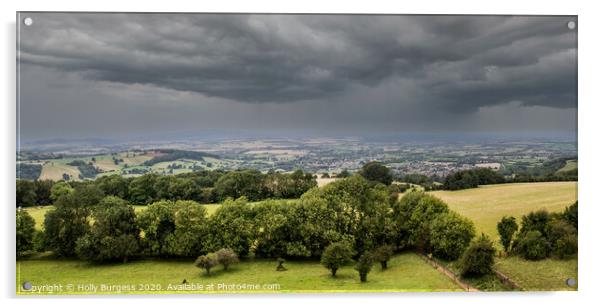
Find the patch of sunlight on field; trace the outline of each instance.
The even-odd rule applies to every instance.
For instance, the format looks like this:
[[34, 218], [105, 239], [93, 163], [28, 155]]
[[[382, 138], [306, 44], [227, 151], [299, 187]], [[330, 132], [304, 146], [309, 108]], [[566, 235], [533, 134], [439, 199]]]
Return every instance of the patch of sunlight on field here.
[[153, 159], [154, 155], [149, 153], [140, 155], [133, 156], [133, 152], [132, 154], [131, 152], [127, 154], [125, 153], [121, 153], [120, 152], [119, 157], [123, 159], [123, 164], [127, 164], [130, 166], [139, 165], [143, 163], [148, 160]]
[[49, 179], [57, 181], [59, 180], [63, 180], [63, 174], [65, 173], [71, 176], [72, 180], [79, 180], [79, 175], [80, 173], [77, 167], [58, 163], [59, 162], [48, 162], [42, 166], [42, 171], [39, 178], [42, 180]]
[[564, 166], [560, 169], [555, 172], [557, 173], [571, 171], [578, 168], [578, 164], [577, 160], [567, 160], [565, 166]]
[[121, 169], [121, 166], [115, 164], [111, 156], [104, 156], [102, 157], [95, 157], [96, 161], [97, 162], [94, 162], [97, 167], [103, 171], [108, 172], [117, 170]]
[[[237, 292], [344, 292], [379, 292], [432, 291], [463, 291], [455, 283], [426, 263], [413, 253], [404, 253], [393, 257], [389, 263], [389, 269], [383, 271], [375, 265], [369, 274], [367, 283], [360, 283], [358, 274], [351, 265], [341, 268], [334, 279], [330, 276], [330, 272], [317, 261], [288, 261], [284, 264], [288, 271], [276, 271], [277, 263], [273, 260], [245, 260], [226, 271], [219, 267], [214, 268], [209, 277], [193, 265], [193, 260], [143, 260], [112, 264], [96, 265], [77, 260], [22, 260], [17, 262], [17, 289], [26, 280], [34, 285], [51, 284], [98, 284], [118, 285], [159, 284], [162, 292], [145, 291], [148, 293], [173, 293], [177, 291], [167, 291], [169, 284], [180, 285], [185, 278], [189, 284], [215, 284], [214, 292], [231, 293], [233, 292], [217, 291], [218, 284], [248, 284], [271, 285], [272, 289], [262, 289], [254, 291], [233, 291]], [[18, 294], [28, 294], [23, 291]], [[63, 292], [53, 294], [67, 294]], [[195, 291], [201, 293], [208, 291]]]
[[569, 278], [574, 278], [577, 282], [578, 278], [578, 262], [577, 257], [565, 260], [553, 259], [546, 259], [538, 261], [530, 261], [514, 256], [515, 257], [498, 258], [495, 265], [498, 270], [509, 276], [526, 290], [536, 291], [555, 290], [573, 290], [577, 289], [567, 286], [566, 281]]
[[479, 188], [456, 191], [439, 191], [429, 192], [445, 201], [451, 209], [473, 220], [478, 232], [482, 232], [499, 242], [499, 237], [497, 233], [497, 224], [503, 216], [514, 216], [520, 224], [520, 217], [534, 210], [545, 209], [551, 212], [562, 211], [566, 207], [574, 203], [577, 199], [577, 182], [546, 182], [542, 183], [518, 183], [480, 186]]

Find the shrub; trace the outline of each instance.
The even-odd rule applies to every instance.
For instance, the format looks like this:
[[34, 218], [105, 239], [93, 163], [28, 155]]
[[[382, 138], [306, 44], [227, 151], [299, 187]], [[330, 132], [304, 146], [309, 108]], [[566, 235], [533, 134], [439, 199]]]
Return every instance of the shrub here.
[[518, 226], [514, 217], [511, 216], [509, 217], [504, 216], [501, 220], [497, 225], [497, 229], [500, 236], [500, 240], [503, 246], [505, 251], [507, 251], [510, 249], [512, 240], [515, 232], [518, 230]]
[[438, 257], [447, 260], [455, 260], [459, 258], [470, 243], [475, 234], [475, 229], [472, 221], [465, 218], [454, 212], [451, 211], [444, 214], [438, 215], [432, 223], [431, 228], [431, 235], [430, 242], [433, 249], [433, 254]]
[[330, 245], [325, 249], [322, 255], [321, 260], [321, 264], [331, 271], [331, 275], [335, 278], [337, 270], [341, 267], [346, 265], [350, 263], [352, 259], [350, 258], [355, 254], [351, 247], [349, 243], [345, 242], [338, 242]]
[[576, 201], [575, 203], [568, 207], [567, 207], [563, 213], [563, 218], [576, 229], [578, 229], [578, 204]]
[[229, 266], [238, 263], [239, 261], [237, 254], [231, 249], [229, 248], [223, 248], [214, 253], [216, 254], [218, 263], [222, 265], [224, 268], [224, 270], [228, 270]]
[[548, 236], [548, 242], [550, 243], [553, 255], [557, 257], [562, 259], [574, 254], [577, 252], [577, 230], [570, 224], [564, 220], [560, 219], [550, 221], [547, 228]]
[[200, 268], [205, 270], [207, 275], [211, 274], [210, 270], [215, 266], [219, 263], [218, 262], [217, 255], [214, 253], [208, 253], [210, 254], [200, 256], [196, 259], [195, 264], [196, 267]]
[[360, 281], [362, 282], [366, 282], [367, 280], [367, 275], [370, 271], [372, 267], [374, 259], [373, 260], [373, 255], [370, 253], [366, 252], [360, 256], [356, 265], [354, 269], [358, 271], [360, 277]]
[[374, 260], [380, 262], [382, 270], [388, 269], [387, 268], [387, 263], [393, 255], [394, 251], [393, 247], [390, 245], [383, 245], [378, 248], [372, 253], [373, 255]]
[[491, 240], [486, 235], [482, 234], [481, 237], [473, 241], [465, 252], [460, 260], [459, 265], [462, 276], [479, 276], [487, 274], [491, 272], [494, 263], [495, 249]]
[[516, 246], [515, 251], [524, 258], [528, 260], [538, 260], [546, 258], [549, 254], [550, 246], [545, 237], [537, 230], [533, 230], [527, 232], [520, 236], [516, 241]]
[[553, 254], [558, 258], [563, 259], [568, 256], [576, 254], [578, 249], [578, 242], [577, 235], [565, 235], [557, 240], [554, 244], [553, 250]]

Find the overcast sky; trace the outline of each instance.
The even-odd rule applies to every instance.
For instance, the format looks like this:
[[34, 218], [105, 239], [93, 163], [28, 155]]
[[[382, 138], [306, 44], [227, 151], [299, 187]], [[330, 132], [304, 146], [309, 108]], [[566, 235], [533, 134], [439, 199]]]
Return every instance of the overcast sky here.
[[572, 17], [438, 16], [301, 15], [121, 14], [56, 14], [38, 13], [21, 15], [33, 18], [33, 26], [20, 26], [20, 132], [23, 141], [46, 138], [95, 137], [109, 138], [203, 133], [209, 131], [310, 131], [316, 134], [342, 133], [346, 134], [422, 132], [571, 133], [575, 132], [577, 103], [576, 54], [577, 33], [566, 26]]

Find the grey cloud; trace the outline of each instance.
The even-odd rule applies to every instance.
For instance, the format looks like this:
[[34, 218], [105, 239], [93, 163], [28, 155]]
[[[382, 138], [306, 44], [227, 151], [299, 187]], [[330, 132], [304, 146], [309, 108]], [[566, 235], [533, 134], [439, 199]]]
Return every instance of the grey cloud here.
[[[186, 91], [243, 102], [263, 103], [268, 102], [282, 103], [308, 100], [331, 99], [357, 84], [373, 87], [392, 78], [412, 79], [417, 86], [429, 87], [427, 97], [436, 105], [463, 111], [476, 111], [480, 106], [518, 101], [526, 105], [545, 105], [564, 108], [575, 107], [576, 74], [570, 67], [576, 64], [575, 52], [557, 61], [545, 60], [575, 49], [576, 34], [566, 28], [567, 17], [444, 16], [298, 15], [75, 14], [62, 14], [35, 14], [35, 27], [23, 28], [21, 46], [21, 59], [24, 63], [79, 73], [88, 79], [129, 84], [144, 84], [181, 91]], [[493, 79], [486, 73], [486, 69], [495, 69], [499, 75]]]

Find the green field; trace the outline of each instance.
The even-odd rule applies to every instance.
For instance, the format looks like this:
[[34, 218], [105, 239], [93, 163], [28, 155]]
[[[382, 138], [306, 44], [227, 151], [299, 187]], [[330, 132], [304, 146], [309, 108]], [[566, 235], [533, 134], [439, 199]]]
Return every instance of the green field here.
[[558, 170], [556, 173], [565, 172], [574, 170], [578, 168], [578, 161], [576, 160], [567, 160], [565, 166]]
[[519, 223], [522, 215], [541, 209], [546, 209], [551, 212], [560, 211], [577, 201], [577, 182], [544, 182], [542, 183], [519, 183], [482, 186], [478, 188], [455, 191], [436, 191], [430, 193], [445, 201], [451, 209], [469, 218], [474, 221], [478, 232], [482, 232], [499, 242], [496, 226], [503, 216], [514, 216]]
[[[437, 191], [431, 193], [447, 202], [451, 209], [473, 220], [478, 232], [483, 232], [495, 241], [500, 249], [499, 238], [496, 227], [497, 223], [504, 215], [516, 217], [519, 224], [521, 216], [535, 210], [546, 209], [551, 212], [555, 212], [563, 210], [577, 200], [577, 182], [547, 182], [545, 183], [525, 183], [490, 185], [482, 186], [478, 188], [455, 191]], [[527, 290], [571, 290], [565, 283], [566, 279], [570, 277], [577, 279], [577, 259], [564, 260], [550, 259], [539, 261], [529, 261], [516, 257], [497, 258], [496, 267], [499, 271], [507, 275]]]
[[546, 259], [538, 261], [528, 261], [518, 257], [512, 257], [498, 258], [496, 262], [496, 269], [511, 277], [516, 282], [527, 290], [538, 291], [563, 290], [572, 290], [575, 288], [571, 288], [566, 285], [566, 278], [573, 278], [578, 281], [578, 261], [576, 257], [572, 259], [565, 260], [551, 259]]
[[[64, 284], [63, 292], [51, 294], [114, 294], [119, 292], [68, 291], [66, 287], [70, 283], [76, 288], [78, 284], [87, 285], [133, 285], [137, 289], [141, 284], [150, 285], [156, 289], [160, 287], [159, 291], [124, 291], [120, 293], [173, 293], [178, 291], [168, 289], [169, 285], [181, 286], [183, 279], [187, 280], [188, 284], [214, 285], [214, 290], [184, 291], [180, 293], [216, 293], [266, 292], [270, 293], [303, 292], [386, 292], [429, 291], [463, 291], [453, 281], [430, 266], [413, 253], [404, 253], [393, 257], [389, 264], [389, 269], [382, 271], [375, 265], [366, 283], [360, 283], [357, 272], [350, 266], [340, 269], [335, 278], [330, 277], [329, 270], [320, 265], [318, 261], [289, 261], [284, 264], [288, 271], [279, 272], [275, 270], [277, 264], [272, 260], [252, 260], [244, 261], [225, 272], [219, 267], [215, 268], [211, 276], [207, 276], [194, 266], [192, 260], [142, 260], [121, 264], [92, 265], [80, 260], [26, 260], [17, 262], [17, 288], [26, 281], [33, 285]], [[259, 285], [259, 289], [219, 290], [219, 284], [231, 285], [236, 284], [246, 284]], [[30, 294], [27, 292], [18, 292], [18, 294]]]
[[[141, 282], [156, 282], [167, 285], [170, 281], [176, 283], [184, 278], [192, 282], [225, 282], [280, 283], [282, 292], [316, 291], [320, 289], [329, 289], [344, 291], [411, 291], [456, 289], [455, 285], [442, 283], [446, 278], [411, 253], [395, 257], [391, 271], [382, 272], [375, 266], [369, 283], [361, 286], [356, 280], [356, 272], [351, 268], [344, 269], [340, 277], [334, 280], [326, 278], [328, 272], [316, 262], [287, 262], [288, 272], [273, 272], [274, 263], [267, 261], [247, 261], [240, 265], [238, 269], [228, 273], [219, 273], [212, 277], [201, 276], [195, 268], [188, 262], [154, 260], [136, 261], [125, 265], [107, 265], [95, 266], [74, 260], [29, 260], [20, 262], [21, 276], [37, 276], [39, 282], [50, 282], [55, 278], [57, 282], [62, 282], [74, 276], [74, 280], [91, 280], [95, 283], [105, 283], [118, 276], [114, 283], [130, 281]], [[503, 215], [511, 215], [520, 220], [521, 216], [532, 211], [545, 208], [550, 211], [560, 211], [577, 200], [577, 182], [552, 182], [550, 183], [527, 183], [492, 185], [458, 191], [440, 191], [430, 192], [448, 203], [451, 209], [468, 217], [475, 222], [478, 232], [484, 232], [497, 242], [499, 238], [497, 234], [496, 225]], [[526, 290], [572, 290], [565, 285], [566, 278], [571, 277], [577, 279], [577, 259], [562, 260], [550, 259], [534, 262], [515, 257], [496, 259], [496, 268], [517, 282]], [[38, 230], [42, 226], [45, 212], [52, 206], [25, 208], [35, 219]], [[204, 204], [211, 216], [221, 204]], [[147, 206], [135, 206], [136, 213], [144, 210]], [[298, 270], [299, 274], [288, 274]], [[60, 276], [55, 276], [56, 272], [60, 272]]]

